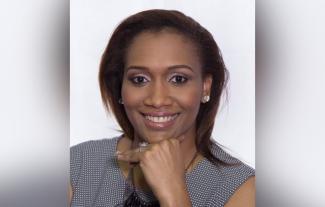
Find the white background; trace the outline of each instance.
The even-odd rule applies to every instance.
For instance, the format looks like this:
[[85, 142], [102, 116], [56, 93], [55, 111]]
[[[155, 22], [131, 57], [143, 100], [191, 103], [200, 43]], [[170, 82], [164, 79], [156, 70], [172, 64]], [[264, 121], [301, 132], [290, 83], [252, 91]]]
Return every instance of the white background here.
[[255, 163], [255, 8], [254, 1], [204, 1], [204, 3], [197, 1], [129, 1], [82, 1], [71, 0], [70, 5], [70, 146], [74, 145], [84, 141], [112, 137], [120, 134], [117, 130], [118, 126], [112, 117], [106, 113], [101, 101], [98, 80], [98, 71], [101, 56], [113, 31], [120, 22], [130, 15], [148, 9], [171, 9], [178, 10], [193, 18], [212, 33], [222, 52], [225, 63], [230, 73], [229, 92], [229, 100], [222, 103], [220, 112], [217, 116], [213, 133], [213, 137], [217, 142], [226, 147], [226, 150], [243, 161], [254, 167]]
[[[325, 161], [324, 139], [325, 107], [325, 60], [324, 56], [325, 40], [324, 14], [325, 1], [265, 0], [256, 2], [256, 157], [257, 189], [256, 200], [257, 206], [270, 207], [325, 207]], [[0, 147], [0, 206], [21, 207], [34, 207], [43, 206], [52, 207], [65, 206], [67, 202], [66, 190], [69, 182], [69, 32], [69, 0], [39, 0], [23, 1], [13, 0], [4, 2], [0, 8], [1, 37], [0, 42], [0, 95], [0, 126], [1, 130]], [[236, 53], [226, 53], [241, 48], [239, 39], [245, 37], [243, 33], [250, 32], [253, 26], [239, 32], [244, 15], [240, 13], [244, 11], [253, 19], [254, 12], [247, 12], [254, 10], [254, 5], [245, 6], [243, 1], [216, 1], [209, 5], [196, 5], [184, 11], [196, 18], [209, 13], [209, 21], [216, 23], [218, 30], [214, 35], [220, 45], [232, 76], [232, 92], [226, 118], [219, 117], [215, 126], [221, 128], [227, 119], [229, 127], [223, 132], [219, 131], [218, 140], [239, 154], [245, 156], [241, 149], [254, 153], [253, 146], [254, 141], [245, 135], [244, 138], [252, 145], [240, 147], [236, 143], [242, 139], [237, 136], [232, 137], [230, 121], [234, 108], [241, 107], [236, 105], [234, 64], [230, 61]], [[129, 11], [125, 8], [140, 9], [144, 4], [151, 8], [151, 2], [116, 7], [107, 0], [105, 8], [97, 8], [98, 12], [88, 12], [91, 19], [104, 12], [114, 14], [102, 24], [104, 40], [108, 39], [109, 26], [110, 19], [121, 18], [116, 12]], [[84, 139], [93, 138], [96, 133], [79, 133], [83, 128], [77, 125], [76, 115], [71, 115], [72, 142], [78, 143]], [[71, 17], [72, 23], [78, 18], [86, 23], [89, 19], [76, 15], [76, 6], [85, 7], [83, 0], [77, 1], [72, 0], [71, 5]], [[98, 51], [92, 52], [88, 50], [94, 57], [97, 66], [89, 69], [97, 72]], [[80, 107], [75, 111], [79, 117], [91, 118], [91, 114], [84, 116]], [[91, 119], [95, 124], [87, 124], [86, 130], [100, 122], [101, 118]], [[98, 100], [90, 110], [103, 110]], [[93, 75], [84, 81], [93, 82], [96, 89], [97, 83]], [[103, 114], [99, 114], [102, 118], [105, 130], [109, 124]], [[79, 40], [70, 39], [74, 45], [85, 44]], [[237, 44], [223, 43], [228, 37]], [[238, 28], [237, 33], [224, 32]], [[75, 35], [76, 24], [70, 31]], [[71, 110], [77, 102], [72, 99]], [[227, 15], [219, 17], [219, 13], [228, 13]], [[199, 20], [206, 28], [207, 22]], [[94, 43], [101, 39], [91, 38]], [[254, 116], [249, 116], [247, 120], [253, 120]], [[179, 1], [183, 8], [188, 6]], [[244, 71], [251, 74], [246, 66]], [[254, 44], [248, 38], [244, 40]], [[253, 126], [249, 130], [253, 134]]]

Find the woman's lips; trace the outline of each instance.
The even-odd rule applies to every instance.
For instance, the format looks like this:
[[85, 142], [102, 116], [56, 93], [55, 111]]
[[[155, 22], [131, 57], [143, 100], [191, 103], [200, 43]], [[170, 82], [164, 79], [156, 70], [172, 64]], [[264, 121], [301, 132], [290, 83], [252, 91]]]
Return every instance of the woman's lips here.
[[178, 117], [179, 113], [173, 113], [175, 114], [167, 113], [169, 114], [160, 113], [158, 116], [156, 112], [155, 114], [151, 113], [153, 114], [142, 114], [144, 118], [145, 122], [145, 125], [149, 128], [158, 130], [162, 130], [167, 128], [174, 124], [175, 123], [175, 119]]

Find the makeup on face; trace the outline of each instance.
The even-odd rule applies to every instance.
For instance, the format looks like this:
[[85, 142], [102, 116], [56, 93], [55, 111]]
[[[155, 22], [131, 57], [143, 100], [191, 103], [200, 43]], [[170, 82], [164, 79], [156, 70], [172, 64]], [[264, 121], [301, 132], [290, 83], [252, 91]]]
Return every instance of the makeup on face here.
[[143, 33], [137, 36], [129, 47], [122, 86], [122, 97], [126, 113], [138, 136], [148, 139], [147, 142], [155, 142], [163, 139], [174, 138], [184, 135], [191, 137], [195, 137], [195, 123], [203, 93], [203, 81], [201, 75], [201, 67], [197, 53], [193, 43], [188, 40], [185, 40], [183, 36], [175, 33], [162, 32], [158, 34], [154, 33]]

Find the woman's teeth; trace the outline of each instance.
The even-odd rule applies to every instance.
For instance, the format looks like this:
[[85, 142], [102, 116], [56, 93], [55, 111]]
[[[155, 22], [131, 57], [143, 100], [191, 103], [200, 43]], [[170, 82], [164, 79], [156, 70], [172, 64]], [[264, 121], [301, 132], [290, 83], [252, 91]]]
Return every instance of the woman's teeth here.
[[152, 116], [146, 115], [145, 118], [153, 122], [161, 123], [166, 122], [173, 120], [177, 117], [178, 114], [176, 114], [172, 116]]

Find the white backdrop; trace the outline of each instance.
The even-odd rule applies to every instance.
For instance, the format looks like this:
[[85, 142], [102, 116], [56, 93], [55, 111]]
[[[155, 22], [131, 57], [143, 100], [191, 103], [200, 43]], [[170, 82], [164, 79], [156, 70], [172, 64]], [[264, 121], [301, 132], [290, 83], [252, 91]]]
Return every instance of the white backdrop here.
[[251, 0], [244, 1], [240, 0], [232, 1], [210, 0], [203, 3], [198, 1], [179, 1], [167, 0], [153, 1], [147, 0], [137, 1], [77, 0], [70, 0], [70, 146], [74, 145], [84, 141], [97, 139], [108, 138], [119, 135], [118, 126], [112, 117], [106, 113], [101, 102], [98, 80], [98, 69], [101, 56], [114, 29], [121, 21], [130, 15], [148, 9], [171, 9], [178, 10], [193, 18], [212, 33], [222, 52], [225, 63], [230, 73], [229, 92], [229, 102], [224, 102], [216, 119], [213, 136], [216, 141], [225, 147], [228, 152], [254, 167], [255, 163], [255, 2]]

